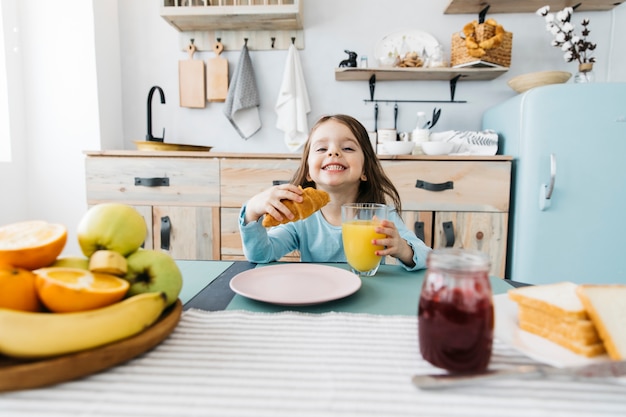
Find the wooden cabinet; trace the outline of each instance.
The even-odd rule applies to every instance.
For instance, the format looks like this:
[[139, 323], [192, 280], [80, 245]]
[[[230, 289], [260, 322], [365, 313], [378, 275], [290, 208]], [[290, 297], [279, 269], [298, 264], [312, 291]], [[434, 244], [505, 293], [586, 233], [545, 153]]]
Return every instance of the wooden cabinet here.
[[[239, 210], [246, 200], [276, 183], [289, 181], [300, 164], [300, 155], [254, 154], [223, 154], [211, 152], [171, 152], [103, 151], [87, 152], [86, 165], [87, 199], [90, 205], [108, 201], [119, 201], [137, 207], [149, 223], [150, 235], [145, 247], [161, 248], [164, 239], [169, 241], [168, 251], [177, 259], [209, 259], [244, 260], [238, 225]], [[424, 239], [427, 245], [436, 248], [448, 246], [480, 250], [488, 253], [492, 264], [491, 274], [503, 277], [505, 270], [512, 158], [504, 156], [482, 157], [381, 156], [382, 165], [401, 195], [405, 223]], [[284, 260], [298, 260], [298, 253], [291, 253]]]
[[219, 161], [212, 158], [190, 158], [178, 157], [158, 158], [144, 157], [146, 153], [137, 152], [136, 155], [123, 155], [107, 156], [89, 155], [86, 160], [86, 186], [88, 205], [112, 201], [120, 202], [134, 206], [146, 219], [149, 235], [143, 247], [165, 250], [177, 259], [198, 259], [205, 260], [220, 258], [219, 203]]
[[479, 250], [487, 253], [491, 259], [491, 274], [504, 277], [505, 267], [511, 171], [511, 162], [506, 160], [483, 160], [460, 159], [456, 160], [403, 160], [381, 161], [384, 169], [400, 193], [403, 207], [403, 217], [407, 225], [415, 231], [418, 236], [424, 236], [425, 243], [433, 248], [454, 247]]

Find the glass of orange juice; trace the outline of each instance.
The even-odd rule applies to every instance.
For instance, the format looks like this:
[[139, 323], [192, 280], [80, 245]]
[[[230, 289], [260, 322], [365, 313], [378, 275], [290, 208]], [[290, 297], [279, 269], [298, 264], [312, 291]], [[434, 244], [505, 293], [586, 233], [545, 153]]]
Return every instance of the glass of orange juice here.
[[351, 267], [353, 272], [361, 276], [374, 276], [378, 269], [382, 258], [383, 257], [376, 255], [376, 251], [384, 249], [385, 247], [371, 243], [375, 239], [384, 239], [386, 235], [374, 232], [382, 220], [387, 219], [388, 211], [388, 206], [383, 204], [371, 203], [354, 203], [342, 205], [342, 237], [345, 255], [348, 263]]

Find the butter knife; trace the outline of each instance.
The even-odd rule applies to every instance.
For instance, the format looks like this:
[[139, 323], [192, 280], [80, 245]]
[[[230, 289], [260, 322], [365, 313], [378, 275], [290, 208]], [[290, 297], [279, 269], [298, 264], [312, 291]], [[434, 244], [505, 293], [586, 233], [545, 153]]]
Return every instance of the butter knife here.
[[429, 375], [414, 375], [412, 379], [413, 384], [422, 390], [435, 390], [476, 384], [482, 381], [486, 381], [509, 378], [520, 378], [524, 379], [539, 378], [547, 378], [568, 381], [579, 381], [609, 383], [617, 383], [616, 378], [626, 375], [626, 361], [609, 361], [576, 367], [557, 368], [544, 365], [522, 365], [508, 369], [489, 371], [473, 374], [451, 374]]

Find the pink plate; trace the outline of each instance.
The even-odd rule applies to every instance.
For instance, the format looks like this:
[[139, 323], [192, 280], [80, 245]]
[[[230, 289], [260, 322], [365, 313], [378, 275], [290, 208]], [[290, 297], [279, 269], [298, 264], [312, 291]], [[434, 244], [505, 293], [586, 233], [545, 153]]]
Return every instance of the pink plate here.
[[322, 265], [303, 263], [292, 263], [267, 266], [241, 272], [231, 280], [230, 287], [237, 294], [256, 300], [279, 305], [300, 306], [317, 304], [342, 298], [355, 293], [361, 286], [361, 280], [356, 274], [340, 268]]

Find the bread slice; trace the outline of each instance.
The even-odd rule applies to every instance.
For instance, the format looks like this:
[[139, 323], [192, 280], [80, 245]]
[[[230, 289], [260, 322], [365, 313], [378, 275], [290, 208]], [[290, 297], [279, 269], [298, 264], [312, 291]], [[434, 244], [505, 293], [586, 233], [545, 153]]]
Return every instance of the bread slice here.
[[578, 297], [586, 309], [602, 340], [610, 358], [616, 360], [622, 360], [626, 359], [626, 285], [620, 284], [607, 285], [593, 284], [585, 284], [577, 286], [576, 293]]
[[520, 305], [534, 308], [556, 316], [573, 319], [589, 319], [588, 315], [582, 303], [576, 295], [576, 284], [568, 281], [551, 284], [522, 287], [507, 291], [509, 298]]
[[286, 207], [296, 216], [291, 220], [285, 217], [280, 222], [269, 215], [267, 215], [263, 218], [262, 225], [265, 227], [271, 227], [290, 222], [304, 219], [320, 209], [327, 204], [330, 200], [329, 194], [322, 190], [318, 190], [312, 187], [308, 187], [303, 190], [303, 200], [301, 203], [297, 203], [291, 200], [281, 200]]
[[558, 282], [560, 283], [523, 287], [508, 291], [509, 298], [518, 303], [518, 319], [520, 329], [533, 333], [549, 340], [575, 353], [588, 357], [596, 356], [605, 352], [605, 348], [599, 335], [595, 325], [590, 319], [585, 307], [576, 293], [577, 285], [570, 282]]
[[595, 326], [591, 320], [583, 319], [573, 319], [566, 317], [551, 315], [541, 310], [526, 306], [520, 305], [518, 309], [518, 314], [519, 322], [526, 322], [540, 325], [565, 338], [581, 345], [586, 345], [602, 343]]
[[598, 356], [606, 351], [602, 342], [591, 344], [582, 344], [575, 340], [565, 336], [560, 333], [552, 331], [549, 327], [545, 327], [531, 322], [520, 321], [519, 328], [547, 339], [573, 352], [588, 357]]

